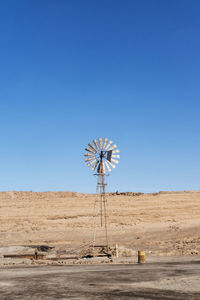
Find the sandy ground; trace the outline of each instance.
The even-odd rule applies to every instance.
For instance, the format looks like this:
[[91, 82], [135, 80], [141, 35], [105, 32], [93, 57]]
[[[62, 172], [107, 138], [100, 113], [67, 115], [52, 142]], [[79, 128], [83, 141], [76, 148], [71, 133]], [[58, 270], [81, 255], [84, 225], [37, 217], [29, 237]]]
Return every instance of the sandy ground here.
[[[162, 192], [154, 194], [130, 195], [107, 195], [107, 211], [109, 218], [109, 240], [112, 245], [119, 244], [122, 253], [123, 247], [134, 251], [143, 250], [152, 255], [196, 255], [200, 253], [200, 191], [185, 191], [181, 192]], [[94, 201], [96, 196], [91, 194], [81, 194], [70, 192], [45, 192], [41, 193], [27, 192], [13, 192], [0, 192], [0, 247], [40, 244], [52, 245], [57, 247], [74, 248], [87, 244], [92, 240], [93, 227]], [[104, 236], [104, 232], [98, 230], [96, 243], [105, 243]]]

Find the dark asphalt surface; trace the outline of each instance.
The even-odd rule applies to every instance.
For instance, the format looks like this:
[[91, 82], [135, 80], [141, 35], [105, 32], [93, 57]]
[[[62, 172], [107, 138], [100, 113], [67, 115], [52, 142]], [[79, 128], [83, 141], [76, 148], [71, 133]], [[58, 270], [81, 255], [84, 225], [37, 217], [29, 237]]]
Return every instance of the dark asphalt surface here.
[[[120, 265], [116, 265], [112, 264], [108, 265], [90, 265], [58, 266], [26, 267], [4, 268], [0, 270], [0, 300], [31, 299], [31, 300], [40, 299], [129, 299], [200, 299], [200, 292], [193, 292], [180, 290], [153, 288], [145, 287], [145, 283], [154, 281], [159, 287], [159, 281], [163, 279], [177, 278], [183, 276], [187, 279], [187, 276], [199, 276], [199, 286], [200, 284], [200, 261], [194, 261], [174, 262], [148, 263], [141, 265], [134, 264]], [[143, 286], [137, 286], [137, 282], [143, 282]]]

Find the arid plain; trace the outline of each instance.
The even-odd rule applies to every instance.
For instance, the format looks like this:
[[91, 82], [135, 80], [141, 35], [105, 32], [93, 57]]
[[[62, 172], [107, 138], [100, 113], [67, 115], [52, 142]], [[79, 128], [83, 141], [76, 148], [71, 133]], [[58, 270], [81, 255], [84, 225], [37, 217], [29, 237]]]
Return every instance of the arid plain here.
[[[87, 250], [92, 239], [94, 224], [94, 202], [97, 196], [93, 194], [80, 194], [73, 192], [40, 192], [0, 192], [0, 266], [1, 270], [0, 283], [0, 296], [1, 300], [26, 299], [137, 299], [200, 299], [199, 273], [200, 267], [200, 191], [162, 192], [153, 194], [129, 193], [107, 195], [107, 211], [109, 219], [108, 225], [110, 245], [114, 248], [118, 244], [119, 254], [118, 258], [95, 257], [91, 259], [83, 258], [82, 253]], [[44, 259], [35, 259], [34, 252], [42, 245], [49, 249]], [[137, 250], [142, 250], [146, 252], [146, 264], [137, 264]], [[104, 244], [103, 234], [100, 230], [97, 235], [96, 243]], [[33, 256], [31, 259], [23, 256], [28, 254]], [[21, 257], [12, 257], [13, 253]], [[68, 257], [66, 261], [62, 254]]]
[[[117, 195], [113, 194], [107, 194], [107, 213], [109, 217], [108, 225], [110, 243], [113, 245], [118, 244], [123, 253], [123, 248], [132, 251], [143, 250], [152, 255], [166, 256], [175, 255], [195, 255], [200, 254], [200, 191], [182, 191], [178, 192], [161, 192], [153, 194], [142, 194], [126, 193]], [[92, 194], [81, 194], [74, 192], [10, 192], [0, 192], [0, 246], [28, 245], [41, 244], [58, 247], [77, 248], [90, 242], [92, 237], [93, 227], [94, 202], [96, 195]], [[104, 242], [99, 237], [99, 242]]]

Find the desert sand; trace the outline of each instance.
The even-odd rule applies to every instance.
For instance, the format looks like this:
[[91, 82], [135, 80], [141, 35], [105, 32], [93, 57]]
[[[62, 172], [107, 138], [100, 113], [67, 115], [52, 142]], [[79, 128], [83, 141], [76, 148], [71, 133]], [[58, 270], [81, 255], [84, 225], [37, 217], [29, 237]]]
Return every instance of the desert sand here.
[[[142, 194], [126, 193], [117, 195], [113, 194], [107, 194], [107, 206], [109, 237], [110, 245], [118, 244], [122, 253], [124, 249], [132, 251], [143, 250], [152, 255], [162, 255], [166, 256], [175, 255], [195, 255], [200, 253], [200, 191], [181, 191], [179, 192], [161, 192], [153, 194]], [[78, 248], [90, 243], [92, 239], [93, 227], [94, 201], [97, 196], [94, 194], [81, 194], [74, 192], [12, 192], [0, 192], [0, 247], [11, 246], [35, 245], [42, 244], [67, 248]], [[104, 243], [102, 236], [105, 237], [100, 230], [97, 238], [97, 242]]]

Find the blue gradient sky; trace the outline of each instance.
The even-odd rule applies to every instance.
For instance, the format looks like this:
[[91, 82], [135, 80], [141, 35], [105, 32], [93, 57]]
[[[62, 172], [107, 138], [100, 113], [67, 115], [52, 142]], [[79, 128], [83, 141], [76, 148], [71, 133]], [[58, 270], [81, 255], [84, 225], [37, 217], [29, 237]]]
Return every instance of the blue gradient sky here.
[[118, 144], [121, 154], [120, 163], [108, 179], [108, 190], [152, 192], [162, 190], [173, 190], [200, 189], [200, 21], [200, 1], [196, 0], [127, 0], [123, 1], [111, 0], [94, 1], [90, 0], [41, 0], [9, 0], [0, 2], [0, 164], [0, 190], [31, 190], [35, 191], [56, 190], [71, 190], [81, 192], [95, 192], [96, 179], [85, 164], [83, 158], [84, 148], [89, 141], [96, 137], [108, 137]]

